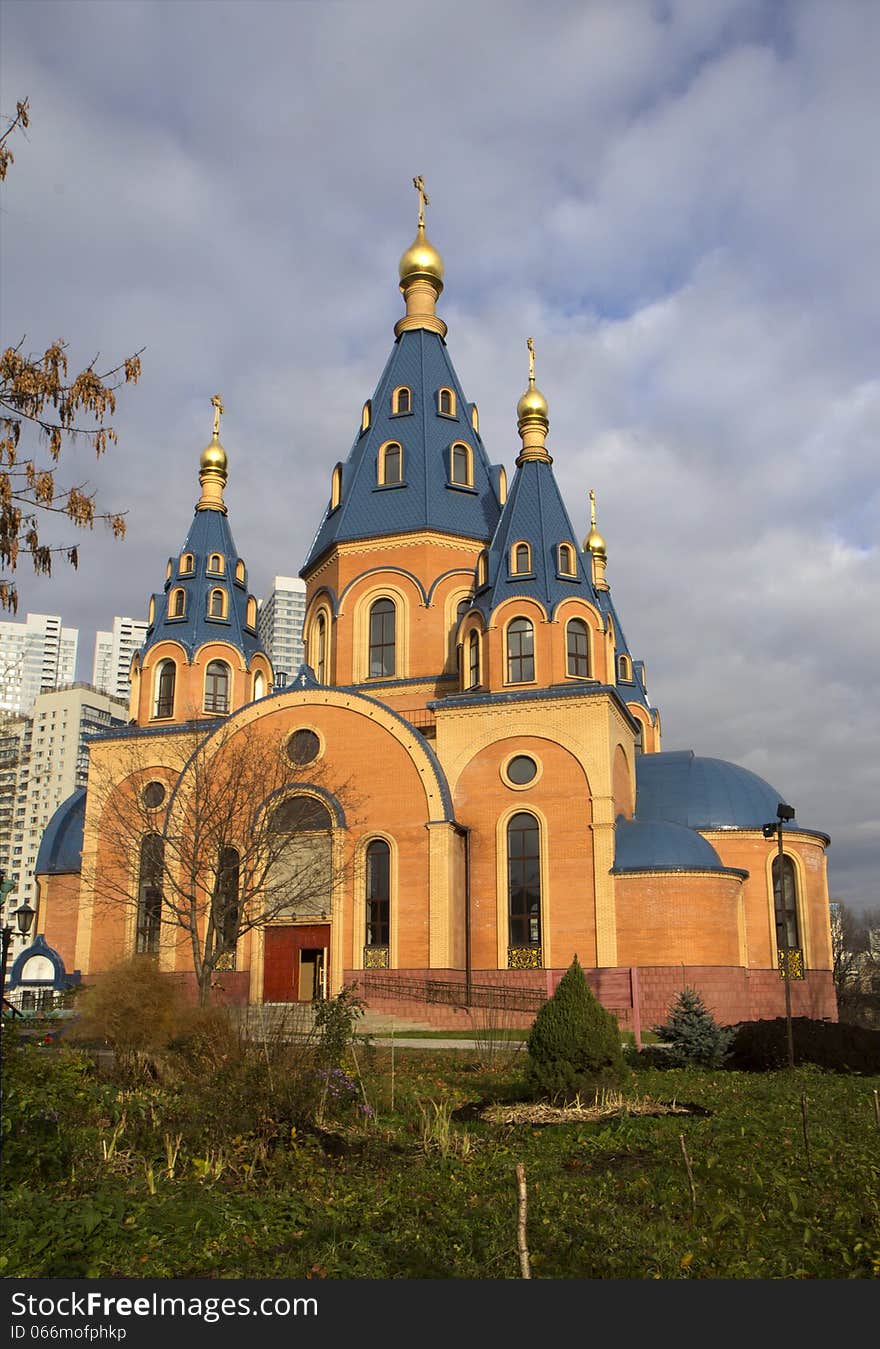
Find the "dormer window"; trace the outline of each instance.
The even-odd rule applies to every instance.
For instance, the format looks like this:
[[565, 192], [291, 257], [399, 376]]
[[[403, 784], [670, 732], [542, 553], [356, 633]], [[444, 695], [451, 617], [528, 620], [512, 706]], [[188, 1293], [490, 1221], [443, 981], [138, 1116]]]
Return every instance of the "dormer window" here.
[[184, 553], [180, 559], [179, 573], [181, 576], [186, 575], [191, 575], [194, 571], [194, 555], [190, 553]]
[[471, 447], [462, 442], [456, 442], [450, 447], [450, 480], [453, 485], [471, 487], [473, 484], [473, 463]]
[[488, 554], [485, 550], [480, 553], [478, 558], [476, 571], [477, 577], [477, 587], [480, 588], [486, 585], [488, 581]]
[[454, 391], [449, 388], [442, 388], [438, 391], [437, 400], [438, 414], [453, 417], [456, 415], [456, 399]]
[[154, 597], [151, 597], [149, 602], [148, 617], [148, 623], [151, 628], [155, 619], [155, 601]]
[[576, 569], [575, 554], [573, 546], [568, 543], [561, 543], [558, 548], [558, 570], [561, 576], [576, 576]]
[[412, 394], [410, 389], [406, 386], [400, 386], [392, 392], [392, 415], [403, 415], [412, 413]]
[[510, 569], [512, 574], [522, 575], [531, 573], [531, 550], [529, 544], [525, 542], [520, 542], [513, 545], [510, 556]]
[[498, 485], [499, 501], [501, 505], [505, 505], [507, 498], [507, 475], [503, 466], [499, 469]]
[[361, 433], [365, 432], [369, 429], [371, 422], [371, 417], [372, 407], [371, 400], [367, 400], [363, 405], [361, 423]]
[[222, 575], [225, 569], [224, 559], [222, 555], [218, 553], [213, 553], [208, 556], [207, 571], [209, 574]]
[[340, 505], [341, 499], [342, 477], [342, 466], [338, 463], [334, 468], [331, 481], [331, 496], [330, 509], [334, 510]]
[[166, 568], [166, 573], [165, 577], [166, 581], [170, 580], [172, 575], [172, 561], [173, 560], [169, 559]]
[[247, 600], [246, 617], [246, 625], [253, 630], [256, 630], [257, 610], [257, 601], [252, 595]]
[[235, 581], [243, 585], [246, 585], [246, 570], [245, 565], [242, 559], [238, 559], [236, 563], [235, 572]]
[[181, 618], [185, 616], [186, 597], [185, 592], [182, 588], [177, 588], [171, 592], [169, 600], [169, 608], [168, 613], [170, 618]]
[[218, 619], [225, 619], [227, 615], [227, 595], [225, 590], [221, 588], [215, 588], [210, 593], [208, 607], [208, 617]]
[[471, 421], [472, 429], [479, 435], [479, 414], [477, 405], [475, 403], [471, 405]]
[[379, 485], [389, 486], [403, 483], [402, 462], [402, 448], [399, 443], [391, 441], [380, 447], [377, 466], [378, 481]]
[[618, 658], [618, 678], [620, 681], [631, 682], [633, 677], [632, 670], [632, 664], [629, 656], [625, 654], [621, 654]]

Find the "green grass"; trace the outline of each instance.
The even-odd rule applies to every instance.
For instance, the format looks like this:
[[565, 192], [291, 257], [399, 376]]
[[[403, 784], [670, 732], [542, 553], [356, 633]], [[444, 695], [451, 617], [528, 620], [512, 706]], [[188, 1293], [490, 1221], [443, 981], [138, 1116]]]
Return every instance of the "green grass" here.
[[[481, 1101], [517, 1099], [520, 1055], [499, 1057], [487, 1068], [473, 1051], [397, 1051], [392, 1110], [389, 1048], [359, 1048], [358, 1066], [371, 1115], [355, 1106], [322, 1134], [266, 1118], [257, 1129], [242, 1128], [228, 1083], [221, 1103], [205, 1092], [198, 1107], [167, 1085], [121, 1089], [92, 1075], [83, 1060], [65, 1050], [33, 1048], [20, 1081], [16, 1077], [4, 1137], [28, 1136], [31, 1157], [12, 1148], [4, 1172], [2, 1277], [287, 1278], [517, 1278], [515, 1164], [524, 1164], [529, 1204], [527, 1230], [533, 1277], [595, 1279], [862, 1279], [880, 1275], [880, 1141], [871, 1096], [880, 1079], [841, 1076], [808, 1069], [757, 1075], [686, 1070], [640, 1072], [632, 1077], [629, 1097], [693, 1103], [705, 1114], [651, 1116], [619, 1113], [600, 1121], [538, 1127], [455, 1120], [456, 1108]], [[696, 1201], [693, 1205], [682, 1139], [693, 1171]], [[13, 1116], [27, 1107], [30, 1129]], [[803, 1099], [806, 1098], [808, 1153], [804, 1142]]]

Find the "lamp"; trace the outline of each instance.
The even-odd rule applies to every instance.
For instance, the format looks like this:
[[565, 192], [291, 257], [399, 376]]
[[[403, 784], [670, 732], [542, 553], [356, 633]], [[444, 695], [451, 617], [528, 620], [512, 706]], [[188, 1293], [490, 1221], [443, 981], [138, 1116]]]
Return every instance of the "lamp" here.
[[777, 806], [777, 821], [764, 824], [762, 832], [765, 838], [769, 839], [776, 835], [778, 845], [780, 906], [782, 910], [782, 935], [783, 973], [784, 977], [788, 1063], [789, 1068], [794, 1068], [794, 1051], [791, 1009], [791, 974], [787, 916], [785, 912], [784, 879], [783, 823], [790, 822], [795, 818], [795, 809], [786, 803], [780, 802]]

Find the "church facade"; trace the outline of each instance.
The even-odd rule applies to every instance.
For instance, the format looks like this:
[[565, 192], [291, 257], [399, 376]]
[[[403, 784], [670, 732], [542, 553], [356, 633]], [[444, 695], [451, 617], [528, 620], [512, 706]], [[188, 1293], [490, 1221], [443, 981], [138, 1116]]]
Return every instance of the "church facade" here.
[[[606, 544], [595, 524], [579, 543], [552, 471], [548, 404], [537, 385], [531, 340], [528, 383], [516, 409], [520, 448], [511, 481], [482, 444], [477, 406], [467, 398], [452, 362], [437, 304], [443, 288], [443, 261], [426, 236], [421, 188], [419, 227], [398, 268], [404, 305], [388, 361], [360, 415], [348, 458], [329, 466], [329, 502], [301, 572], [306, 584], [305, 666], [281, 689], [257, 635], [257, 605], [232, 536], [224, 494], [229, 470], [215, 397], [214, 435], [198, 466], [201, 491], [191, 528], [149, 604], [149, 630], [131, 668], [131, 723], [92, 741], [89, 787], [66, 801], [47, 828], [38, 862], [40, 932], [85, 981], [138, 950], [183, 979], [193, 979], [192, 934], [172, 911], [167, 854], [182, 820], [197, 820], [196, 766], [241, 763], [259, 745], [287, 770], [249, 789], [252, 820], [271, 808], [276, 830], [298, 831], [302, 867], [324, 869], [324, 881], [281, 895], [274, 870], [270, 901], [244, 882], [248, 845], [235, 837], [197, 881], [207, 899], [197, 923], [224, 927], [211, 895], [261, 918], [233, 925], [211, 983], [240, 1004], [308, 1001], [356, 982], [369, 1004], [415, 1019], [464, 1026], [475, 1007], [504, 1002], [523, 1023], [577, 955], [601, 999], [628, 1025], [654, 1025], [685, 983], [697, 987], [722, 1021], [779, 1016], [785, 1008], [785, 961], [794, 1013], [835, 1018], [824, 834], [791, 818], [782, 825], [783, 850], [765, 828], [783, 798], [761, 778], [733, 763], [661, 749], [660, 717], [647, 695], [645, 668], [629, 647], [608, 583]], [[133, 828], [119, 829], [119, 802], [128, 802]]]

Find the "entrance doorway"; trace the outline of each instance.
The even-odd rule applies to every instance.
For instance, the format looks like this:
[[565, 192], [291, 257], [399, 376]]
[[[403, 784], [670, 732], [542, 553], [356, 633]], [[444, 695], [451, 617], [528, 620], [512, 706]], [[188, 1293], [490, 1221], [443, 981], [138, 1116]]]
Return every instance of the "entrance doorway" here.
[[271, 926], [265, 930], [263, 998], [265, 1002], [309, 1002], [325, 998], [328, 994], [330, 926], [321, 924], [304, 926]]

